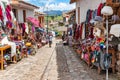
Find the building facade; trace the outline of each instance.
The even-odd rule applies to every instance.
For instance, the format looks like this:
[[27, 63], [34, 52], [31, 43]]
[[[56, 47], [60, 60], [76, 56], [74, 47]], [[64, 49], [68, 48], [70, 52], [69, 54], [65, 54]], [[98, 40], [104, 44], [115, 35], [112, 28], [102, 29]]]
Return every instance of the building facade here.
[[21, 0], [11, 0], [11, 2], [12, 10], [16, 18], [19, 23], [23, 23], [26, 22], [26, 18], [29, 17], [34, 17], [34, 10], [40, 8], [36, 6]]
[[45, 16], [46, 14], [41, 12], [35, 11], [35, 14], [34, 15], [36, 19], [38, 19], [41, 26], [42, 27], [46, 26], [45, 25]]
[[76, 23], [80, 24], [80, 23], [85, 21], [86, 17], [87, 10], [89, 9], [93, 10], [97, 9], [100, 3], [103, 3], [107, 1], [105, 0], [71, 0], [70, 3], [72, 3], [76, 2]]

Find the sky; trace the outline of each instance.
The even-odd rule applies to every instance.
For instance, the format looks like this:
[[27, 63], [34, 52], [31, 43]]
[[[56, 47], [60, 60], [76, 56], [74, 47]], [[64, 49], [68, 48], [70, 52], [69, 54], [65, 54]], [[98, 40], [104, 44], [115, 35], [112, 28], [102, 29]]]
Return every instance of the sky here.
[[23, 0], [25, 1], [35, 5], [39, 7], [40, 7], [39, 11], [46, 11], [47, 9], [48, 6], [48, 10], [62, 10], [60, 11], [67, 10], [71, 10], [75, 8], [75, 4], [69, 4], [70, 0]]

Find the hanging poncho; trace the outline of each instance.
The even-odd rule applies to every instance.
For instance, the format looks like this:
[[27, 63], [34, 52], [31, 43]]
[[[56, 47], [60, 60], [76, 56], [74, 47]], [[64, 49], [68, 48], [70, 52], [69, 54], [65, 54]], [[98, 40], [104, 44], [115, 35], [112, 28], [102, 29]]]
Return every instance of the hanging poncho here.
[[10, 5], [7, 5], [6, 10], [6, 15], [8, 20], [11, 21], [12, 19], [11, 15], [10, 11], [11, 13], [11, 9]]
[[3, 18], [3, 22], [5, 26], [6, 24], [6, 23], [8, 20], [6, 16], [6, 12], [5, 7], [6, 9], [6, 3], [1, 1], [0, 0], [0, 5], [2, 9]]
[[0, 5], [0, 20], [3, 21], [3, 16], [2, 11], [2, 7]]

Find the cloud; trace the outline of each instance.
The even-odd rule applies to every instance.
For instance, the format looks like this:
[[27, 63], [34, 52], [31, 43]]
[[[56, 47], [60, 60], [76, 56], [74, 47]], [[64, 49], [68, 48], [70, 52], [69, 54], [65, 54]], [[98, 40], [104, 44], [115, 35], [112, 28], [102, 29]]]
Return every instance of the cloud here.
[[38, 11], [43, 11], [47, 10], [47, 6], [48, 8], [48, 10], [62, 10], [60, 11], [65, 10], [70, 10], [75, 8], [75, 4], [71, 4], [63, 2], [61, 2], [57, 3], [56, 0], [23, 0], [30, 3], [31, 3], [40, 7], [40, 10]]
[[[54, 3], [50, 4], [46, 4], [45, 7], [46, 8], [48, 7], [48, 10], [62, 10], [60, 11], [65, 10], [70, 10], [75, 8], [75, 4], [64, 3], [62, 2], [57, 4]], [[41, 9], [43, 9], [42, 7]], [[45, 9], [45, 10], [46, 10], [46, 9]]]

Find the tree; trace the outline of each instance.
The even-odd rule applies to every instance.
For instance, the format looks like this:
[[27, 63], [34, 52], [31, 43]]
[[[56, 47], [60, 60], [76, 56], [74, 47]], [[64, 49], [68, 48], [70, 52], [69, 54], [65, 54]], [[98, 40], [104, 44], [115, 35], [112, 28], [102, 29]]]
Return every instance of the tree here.
[[51, 16], [52, 21], [54, 21], [55, 16]]

